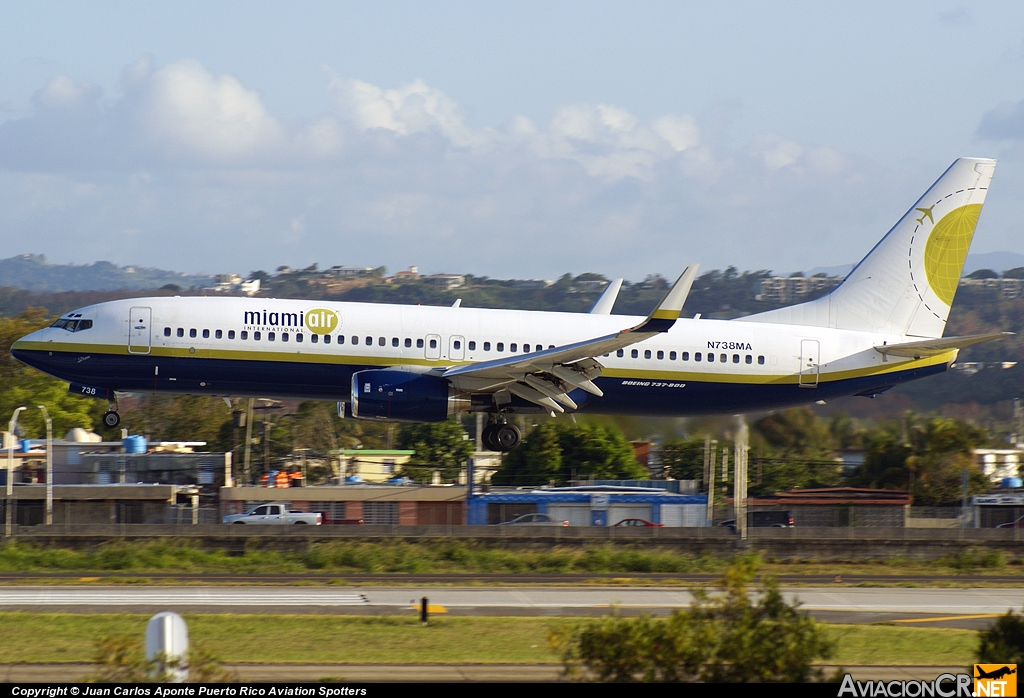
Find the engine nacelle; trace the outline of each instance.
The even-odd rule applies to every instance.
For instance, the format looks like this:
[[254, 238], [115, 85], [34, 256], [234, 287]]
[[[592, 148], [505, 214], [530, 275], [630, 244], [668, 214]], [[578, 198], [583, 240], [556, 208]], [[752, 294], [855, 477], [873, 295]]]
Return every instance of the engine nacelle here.
[[442, 378], [398, 370], [384, 369], [358, 371], [353, 374], [351, 388], [351, 412], [353, 417], [364, 419], [383, 419], [412, 422], [442, 422], [455, 413], [469, 409], [469, 401], [457, 395], [448, 381]]

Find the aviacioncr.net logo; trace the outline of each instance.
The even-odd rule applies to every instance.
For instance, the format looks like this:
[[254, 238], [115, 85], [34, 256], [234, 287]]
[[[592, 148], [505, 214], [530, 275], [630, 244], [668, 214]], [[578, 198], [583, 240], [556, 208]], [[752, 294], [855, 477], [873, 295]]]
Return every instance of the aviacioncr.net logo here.
[[339, 328], [341, 324], [340, 318], [336, 312], [330, 309], [318, 308], [306, 310], [304, 316], [305, 320], [304, 323], [306, 328], [312, 333], [322, 335], [329, 334]]

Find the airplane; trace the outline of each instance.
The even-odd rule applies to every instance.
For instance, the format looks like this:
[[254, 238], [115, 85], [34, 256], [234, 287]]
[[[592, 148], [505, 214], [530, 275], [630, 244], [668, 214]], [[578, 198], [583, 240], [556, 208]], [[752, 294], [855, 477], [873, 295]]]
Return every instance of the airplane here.
[[976, 679], [1000, 679], [1006, 676], [1011, 675], [1016, 673], [1016, 668], [1012, 669], [1008, 666], [1003, 666], [990, 672], [987, 672], [981, 669], [979, 665], [975, 665]]
[[[337, 401], [341, 417], [419, 422], [441, 422], [458, 413], [481, 412], [488, 416], [482, 439], [491, 450], [511, 451], [523, 437], [509, 416], [526, 413], [589, 413], [679, 416], [763, 411], [854, 395], [873, 397], [902, 383], [947, 371], [961, 348], [1011, 333], [943, 337], [964, 262], [996, 164], [988, 158], [957, 159], [836, 288], [822, 298], [729, 321], [680, 317], [698, 266], [688, 266], [647, 318], [609, 314], [621, 281], [614, 281], [590, 313], [549, 312], [399, 305], [232, 297], [155, 297], [106, 302], [78, 309], [14, 343], [12, 353], [18, 360], [69, 383], [71, 393], [109, 400], [104, 425], [118, 426], [117, 393], [173, 393], [236, 397], [295, 398]], [[927, 233], [918, 232], [913, 213], [925, 207], [938, 220]]]
[[923, 225], [924, 218], [928, 218], [930, 222], [934, 225], [934, 221], [932, 213], [935, 205], [925, 208], [915, 208], [915, 210], [923, 214], [921, 217], [916, 219], [916, 220], [919, 225]]

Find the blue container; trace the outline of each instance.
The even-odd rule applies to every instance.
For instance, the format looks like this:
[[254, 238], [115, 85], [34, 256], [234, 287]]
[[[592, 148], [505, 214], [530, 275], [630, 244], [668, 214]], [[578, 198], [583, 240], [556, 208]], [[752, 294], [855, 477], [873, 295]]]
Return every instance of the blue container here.
[[147, 453], [147, 442], [145, 436], [132, 435], [125, 438], [122, 442], [125, 453], [134, 454], [143, 453]]
[[15, 450], [19, 452], [29, 452], [31, 449], [31, 441], [28, 439], [22, 439], [18, 441], [18, 444]]
[[1024, 483], [1021, 478], [1017, 477], [1008, 477], [1002, 479], [1001, 484], [1001, 488], [1021, 488]]

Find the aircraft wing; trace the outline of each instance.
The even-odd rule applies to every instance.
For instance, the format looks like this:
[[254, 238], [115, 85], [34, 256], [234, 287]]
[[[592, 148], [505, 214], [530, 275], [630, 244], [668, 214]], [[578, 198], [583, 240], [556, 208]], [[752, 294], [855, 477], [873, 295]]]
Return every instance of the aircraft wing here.
[[505, 390], [526, 400], [558, 412], [564, 412], [564, 407], [575, 409], [577, 405], [566, 394], [577, 387], [600, 397], [604, 393], [591, 381], [600, 375], [603, 366], [594, 358], [640, 342], [669, 330], [678, 318], [696, 275], [698, 265], [689, 265], [652, 313], [640, 324], [616, 333], [553, 348], [491, 361], [456, 366], [443, 371], [440, 375], [451, 381], [456, 388], [476, 392], [496, 392]]
[[895, 344], [887, 344], [875, 346], [875, 350], [884, 355], [915, 358], [940, 354], [953, 349], [957, 349], [1010, 336], [1016, 333], [1010, 332], [1000, 332], [987, 334], [955, 337], [946, 337]]

